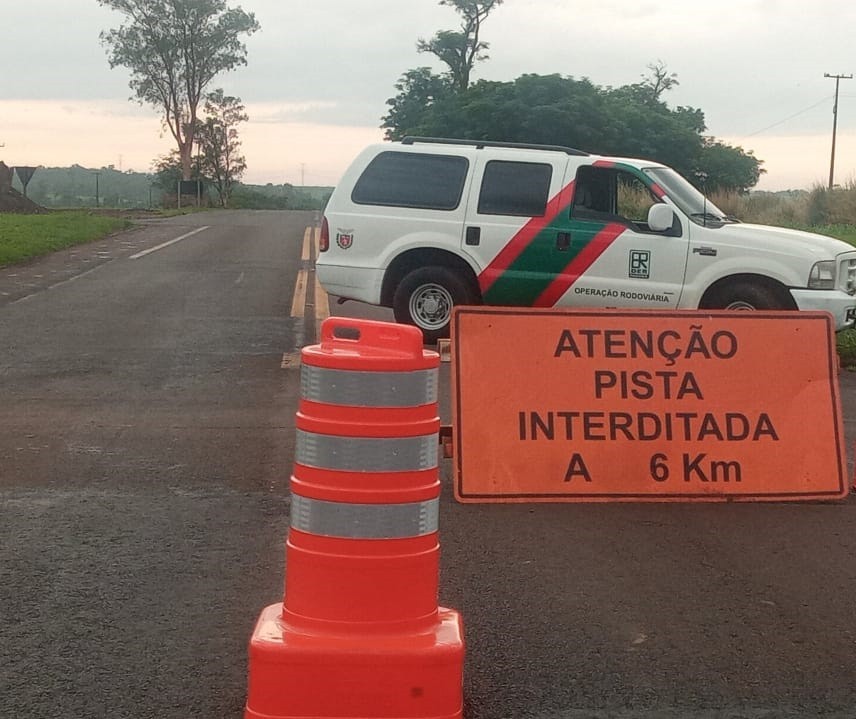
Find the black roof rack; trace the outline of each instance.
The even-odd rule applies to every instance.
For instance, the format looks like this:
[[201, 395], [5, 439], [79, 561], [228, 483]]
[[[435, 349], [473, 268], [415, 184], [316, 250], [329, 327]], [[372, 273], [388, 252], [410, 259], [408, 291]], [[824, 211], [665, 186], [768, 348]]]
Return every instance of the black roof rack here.
[[472, 146], [479, 150], [488, 147], [539, 150], [561, 152], [569, 155], [580, 156], [587, 156], [589, 153], [570, 147], [555, 145], [521, 143], [441, 138], [410, 136], [406, 136], [400, 142], [405, 145], [412, 145], [416, 143], [430, 143]]

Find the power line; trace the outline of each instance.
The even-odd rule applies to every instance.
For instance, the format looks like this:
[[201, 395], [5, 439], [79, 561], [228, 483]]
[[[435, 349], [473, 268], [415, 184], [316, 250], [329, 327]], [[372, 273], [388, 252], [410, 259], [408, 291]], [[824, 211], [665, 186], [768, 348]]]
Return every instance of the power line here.
[[827, 102], [834, 96], [828, 95], [817, 102], [783, 119], [743, 137], [740, 141], [747, 139], [773, 128], [783, 124]]

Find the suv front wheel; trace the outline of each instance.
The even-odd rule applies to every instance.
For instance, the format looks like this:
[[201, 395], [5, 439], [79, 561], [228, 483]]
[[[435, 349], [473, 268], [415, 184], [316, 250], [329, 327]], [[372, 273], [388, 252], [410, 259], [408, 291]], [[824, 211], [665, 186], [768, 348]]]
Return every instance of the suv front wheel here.
[[442, 338], [449, 336], [451, 314], [453, 305], [470, 304], [475, 302], [475, 295], [468, 282], [452, 269], [439, 266], [430, 266], [410, 271], [401, 281], [395, 291], [393, 299], [393, 309], [396, 322], [414, 325], [422, 330], [425, 343], [431, 344]]
[[720, 309], [744, 311], [759, 310], [789, 310], [796, 309], [796, 305], [785, 289], [748, 281], [740, 281], [725, 286], [719, 289], [709, 301], [704, 303], [703, 309]]

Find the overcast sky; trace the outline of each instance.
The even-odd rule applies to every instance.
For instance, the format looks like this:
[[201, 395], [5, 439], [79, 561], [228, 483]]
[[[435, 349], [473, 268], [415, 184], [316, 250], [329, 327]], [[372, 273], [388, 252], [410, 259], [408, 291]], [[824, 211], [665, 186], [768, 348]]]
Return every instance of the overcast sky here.
[[[649, 63], [661, 60], [681, 83], [665, 97], [669, 104], [701, 108], [711, 135], [754, 151], [766, 167], [759, 189], [805, 188], [828, 181], [835, 83], [823, 73], [848, 74], [856, 72], [856, 2], [841, 0], [722, 0], [713, 4], [682, 0], [601, 0], [591, 3], [556, 0], [507, 0], [486, 20], [482, 37], [491, 44], [489, 60], [478, 65], [474, 79], [512, 80], [524, 73], [559, 73], [614, 87], [638, 81]], [[248, 66], [216, 78], [213, 84], [243, 98], [251, 120], [240, 130], [248, 166], [245, 182], [333, 185], [354, 155], [365, 145], [381, 139], [380, 121], [398, 78], [406, 69], [427, 65], [442, 69], [429, 55], [416, 53], [415, 42], [441, 29], [458, 29], [457, 13], [433, 0], [243, 0], [230, 2], [256, 14], [262, 29], [247, 40]], [[0, 0], [3, 53], [0, 93], [0, 158], [11, 165], [106, 167], [149, 171], [153, 159], [173, 148], [172, 136], [163, 135], [157, 111], [130, 101], [127, 70], [110, 69], [98, 33], [121, 24], [122, 17], [90, 0]], [[835, 181], [856, 181], [856, 79], [841, 81]]]

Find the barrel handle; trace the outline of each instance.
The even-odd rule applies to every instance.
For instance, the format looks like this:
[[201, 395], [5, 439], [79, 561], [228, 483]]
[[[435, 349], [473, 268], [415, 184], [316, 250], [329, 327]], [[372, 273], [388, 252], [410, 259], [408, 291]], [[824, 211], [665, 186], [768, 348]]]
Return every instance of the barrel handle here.
[[423, 339], [422, 332], [414, 326], [369, 320], [340, 317], [330, 317], [321, 324], [321, 347], [325, 352], [340, 349], [357, 350], [361, 348], [387, 349], [416, 358], [423, 357]]

